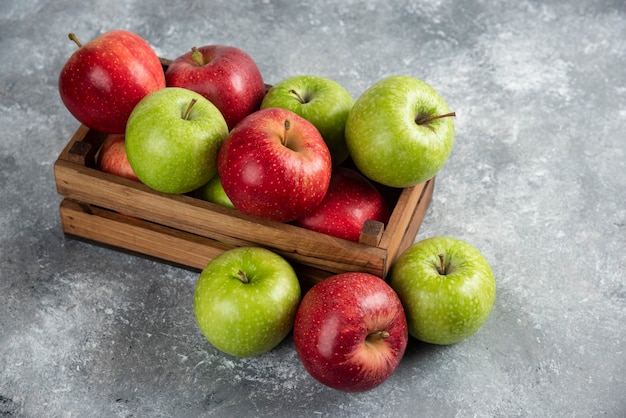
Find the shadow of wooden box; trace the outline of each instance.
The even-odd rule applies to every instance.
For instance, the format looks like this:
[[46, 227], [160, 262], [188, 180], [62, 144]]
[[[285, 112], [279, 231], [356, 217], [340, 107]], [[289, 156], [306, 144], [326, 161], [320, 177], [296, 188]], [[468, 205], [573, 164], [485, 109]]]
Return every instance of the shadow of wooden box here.
[[60, 206], [61, 226], [66, 235], [161, 260], [195, 270], [202, 270], [209, 261], [226, 250], [241, 246], [259, 246], [267, 248], [283, 256], [294, 266], [304, 289], [325, 278], [338, 273], [350, 271], [369, 272], [384, 279], [398, 256], [413, 243], [432, 198], [435, 178], [410, 188], [396, 189], [377, 185], [390, 206], [391, 215], [386, 227], [378, 222], [368, 221], [363, 229], [360, 242], [352, 242], [308, 230], [289, 224], [263, 220], [245, 215], [235, 210], [204, 201], [189, 195], [172, 195], [158, 192], [141, 183], [99, 171], [95, 163], [96, 154], [107, 135], [81, 125], [57, 158], [54, 168], [57, 190], [64, 198]]

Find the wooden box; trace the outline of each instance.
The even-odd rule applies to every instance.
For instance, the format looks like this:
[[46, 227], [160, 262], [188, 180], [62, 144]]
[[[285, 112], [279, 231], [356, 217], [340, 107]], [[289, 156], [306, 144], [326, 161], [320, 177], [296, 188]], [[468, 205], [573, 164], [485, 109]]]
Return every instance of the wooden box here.
[[204, 201], [188, 195], [173, 195], [157, 192], [137, 182], [96, 170], [95, 157], [106, 135], [81, 125], [54, 163], [54, 171], [58, 193], [65, 197], [60, 207], [61, 227], [67, 235], [155, 258], [201, 271], [212, 258], [228, 249], [239, 246], [263, 246], [283, 256], [293, 264], [304, 287], [337, 273], [349, 271], [364, 271], [385, 278], [398, 255], [412, 244], [432, 197], [434, 180], [406, 189], [380, 188], [393, 211], [386, 227], [374, 222], [365, 226], [360, 243], [343, 240], [288, 224], [262, 220], [245, 215], [235, 210]]

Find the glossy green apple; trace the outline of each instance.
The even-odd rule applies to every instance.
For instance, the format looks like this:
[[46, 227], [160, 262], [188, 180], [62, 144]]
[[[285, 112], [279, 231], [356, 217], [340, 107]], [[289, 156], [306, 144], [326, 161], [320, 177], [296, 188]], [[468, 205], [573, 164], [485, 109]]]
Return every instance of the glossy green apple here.
[[220, 351], [238, 357], [248, 357], [263, 354], [278, 345], [292, 329], [301, 296], [301, 288], [297, 277], [292, 267], [284, 258], [269, 250], [259, 247], [239, 247], [227, 251], [214, 258], [202, 271], [197, 282], [194, 295], [194, 311], [198, 326], [209, 342]]
[[183, 88], [168, 87], [149, 94], [142, 99], [132, 111], [126, 126], [126, 150], [129, 162], [134, 172], [141, 181], [155, 190], [167, 193], [180, 194], [192, 191], [207, 183], [217, 172], [217, 154], [223, 141], [228, 134], [228, 129], [224, 118], [218, 109], [208, 100], [199, 94]]
[[283, 80], [277, 83], [268, 91], [261, 104], [261, 108], [267, 108], [271, 107], [288, 109], [312, 123], [320, 132], [330, 151], [333, 165], [338, 165], [346, 159], [349, 154], [344, 135], [346, 121], [349, 113], [354, 103], [354, 99], [345, 88], [333, 80], [323, 77], [311, 75], [298, 75]]
[[446, 345], [458, 342], [474, 334], [484, 324], [492, 309], [496, 294], [496, 284], [490, 265], [478, 249], [466, 242], [452, 237], [433, 237], [416, 243], [403, 252], [395, 263], [390, 274], [389, 283], [399, 296], [405, 309], [410, 335], [420, 340], [434, 344]]
[[428, 84], [411, 76], [395, 75], [381, 80], [370, 87], [357, 99], [347, 119], [345, 131], [346, 142], [353, 160], [362, 173], [372, 180], [388, 186], [402, 188], [412, 186], [429, 180], [443, 167], [451, 152], [454, 142], [454, 116], [441, 96]]
[[208, 201], [222, 206], [231, 208], [235, 208], [231, 201], [228, 197], [225, 192], [218, 174], [216, 174], [211, 180], [204, 185], [198, 189], [194, 190], [194, 196], [200, 199]]

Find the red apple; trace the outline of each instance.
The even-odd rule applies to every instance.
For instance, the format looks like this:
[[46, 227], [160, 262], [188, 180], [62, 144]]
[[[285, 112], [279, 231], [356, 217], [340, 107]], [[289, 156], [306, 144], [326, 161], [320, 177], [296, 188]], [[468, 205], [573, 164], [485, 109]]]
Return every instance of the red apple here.
[[305, 294], [297, 311], [293, 334], [296, 351], [306, 370], [318, 381], [332, 388], [348, 392], [361, 392], [369, 390], [383, 383], [395, 370], [403, 357], [408, 341], [407, 323], [403, 308], [397, 295], [385, 281], [378, 277], [367, 273], [350, 272], [336, 275], [317, 283]]
[[116, 175], [137, 181], [140, 181], [131, 167], [127, 157], [125, 145], [125, 134], [109, 134], [103, 143], [98, 153], [97, 160], [98, 169], [104, 172]]
[[363, 226], [368, 219], [379, 221], [386, 224], [389, 218], [389, 210], [386, 202], [376, 187], [366, 178], [357, 172], [346, 167], [335, 167], [332, 173], [328, 191], [321, 203], [311, 212], [295, 221], [296, 225], [343, 239], [358, 242]]
[[303, 216], [320, 204], [326, 193], [329, 185], [332, 167], [330, 152], [321, 135], [312, 123], [288, 110], [277, 108], [268, 108], [253, 113], [242, 120], [230, 133], [223, 144], [218, 155], [218, 172], [225, 192], [235, 207], [242, 213], [274, 221], [289, 222]]
[[123, 133], [130, 113], [138, 102], [149, 93], [165, 87], [165, 78], [162, 66], [158, 57], [147, 42], [136, 34], [123, 30], [112, 30], [83, 45], [70, 33], [70, 39], [74, 40], [79, 47], [70, 57], [61, 71], [58, 83], [59, 90], [62, 101], [73, 116], [88, 127], [107, 133]]
[[167, 86], [187, 88], [201, 94], [214, 104], [222, 113], [230, 130], [234, 127], [241, 119], [259, 109], [266, 90], [262, 76], [254, 60], [244, 51], [236, 47], [220, 45], [208, 45], [198, 48], [194, 47], [188, 52], [175, 59], [169, 66], [165, 73]]

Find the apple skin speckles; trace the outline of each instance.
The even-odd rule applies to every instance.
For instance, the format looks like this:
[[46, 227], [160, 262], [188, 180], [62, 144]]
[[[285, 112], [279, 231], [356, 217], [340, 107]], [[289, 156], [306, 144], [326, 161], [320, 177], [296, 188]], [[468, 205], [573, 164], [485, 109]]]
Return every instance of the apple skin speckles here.
[[[259, 247], [237, 247], [221, 254], [210, 261], [200, 274], [194, 292], [194, 312], [198, 326], [206, 338], [214, 347], [223, 352], [238, 357], [249, 357], [262, 354], [276, 347], [292, 330], [296, 312], [301, 296], [301, 289], [296, 273], [286, 260], [272, 251]], [[246, 283], [242, 279], [242, 275], [247, 279]]]
[[[330, 152], [319, 132], [312, 123], [287, 109], [269, 108], [260, 110], [244, 118], [230, 133], [221, 148], [218, 157], [218, 172], [225, 192], [235, 207], [243, 213], [260, 218], [281, 222], [290, 222], [308, 213], [320, 204], [328, 189], [332, 168]], [[285, 128], [285, 120], [289, 120], [289, 129]]]
[[366, 178], [357, 172], [345, 167], [335, 167], [332, 172], [330, 184], [326, 195], [320, 204], [311, 212], [295, 221], [298, 226], [347, 240], [358, 242], [362, 228], [367, 220], [374, 220], [386, 224], [389, 218], [389, 208], [383, 197], [375, 186]]
[[234, 128], [238, 122], [248, 115], [258, 110], [265, 94], [266, 88], [261, 74], [255, 62], [249, 54], [236, 47], [224, 45], [206, 45], [191, 50], [175, 59], [169, 66], [165, 74], [168, 87], [183, 87], [199, 93], [212, 102], [222, 112], [230, 131]]
[[417, 242], [402, 253], [395, 263], [389, 276], [389, 283], [399, 295], [405, 309], [410, 335], [427, 343], [445, 345], [457, 343], [475, 334], [488, 318], [495, 302], [496, 292], [496, 285], [493, 273], [487, 261], [477, 248], [462, 240], [453, 237], [437, 236]]
[[367, 273], [350, 272], [336, 275], [317, 283], [304, 296], [297, 311], [294, 327], [294, 344], [299, 357], [307, 371], [318, 381], [332, 388], [348, 392], [364, 392], [382, 384], [395, 370], [403, 357], [408, 341], [407, 323], [401, 302], [396, 294], [386, 282], [378, 277]]
[[[450, 155], [454, 144], [454, 117], [435, 118], [436, 116], [453, 115], [443, 98], [429, 85], [423, 81], [409, 76], [395, 75], [383, 79], [368, 88], [356, 101], [346, 121], [345, 134], [346, 143], [353, 161], [360, 171], [371, 180], [390, 187], [403, 188], [409, 187], [425, 182], [434, 176], [443, 167]], [[430, 122], [419, 124], [421, 120]]]
[[159, 58], [146, 41], [134, 33], [123, 30], [112, 30], [79, 47], [70, 57], [60, 72], [58, 83], [59, 92], [64, 105], [76, 119], [88, 127], [107, 133], [124, 133], [127, 120], [135, 106], [143, 97], [166, 86], [165, 76]]

